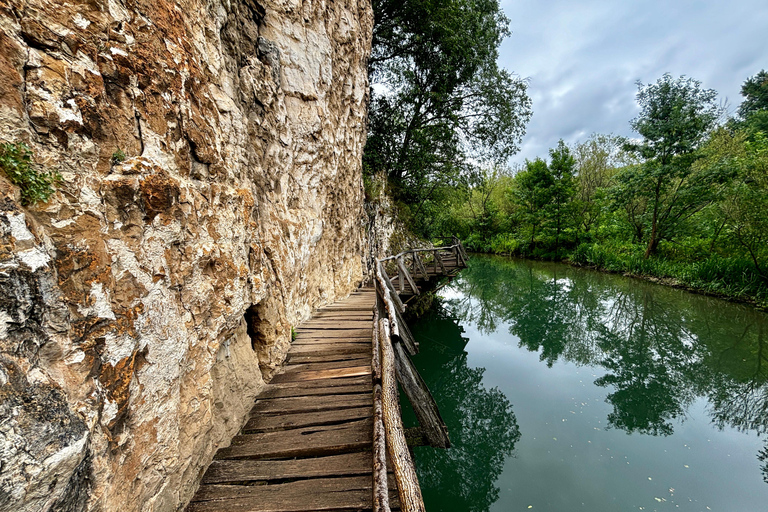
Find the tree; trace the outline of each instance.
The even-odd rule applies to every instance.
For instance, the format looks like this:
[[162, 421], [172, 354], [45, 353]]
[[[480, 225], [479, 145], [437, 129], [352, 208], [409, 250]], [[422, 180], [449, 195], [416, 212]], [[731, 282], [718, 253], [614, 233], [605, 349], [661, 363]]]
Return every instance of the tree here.
[[636, 144], [628, 144], [626, 148], [644, 159], [644, 164], [627, 173], [621, 173], [616, 177], [630, 195], [645, 196], [648, 200], [649, 218], [645, 219], [650, 230], [645, 254], [646, 258], [655, 252], [660, 240], [672, 237], [676, 228], [686, 219], [712, 202], [715, 196], [713, 187], [719, 180], [718, 173], [693, 172], [692, 164], [697, 159], [696, 151], [707, 134], [714, 126], [721, 112], [715, 101], [717, 93], [710, 89], [702, 89], [699, 81], [682, 76], [674, 80], [668, 73], [653, 84], [645, 85], [638, 81], [637, 100], [641, 108], [639, 116], [630, 122], [633, 129], [642, 136], [642, 141]]
[[748, 119], [754, 114], [760, 111], [768, 110], [768, 71], [762, 70], [755, 75], [744, 82], [741, 89], [741, 95], [745, 98], [738, 109], [739, 116], [743, 119]]
[[526, 160], [526, 169], [515, 176], [515, 185], [512, 191], [515, 201], [521, 206], [520, 215], [522, 223], [531, 227], [529, 249], [532, 250], [535, 246], [537, 230], [545, 218], [544, 207], [548, 205], [552, 199], [553, 178], [546, 161], [539, 158], [532, 161]]
[[748, 254], [758, 275], [768, 284], [768, 138], [758, 131], [754, 141], [743, 141], [743, 152], [729, 162], [737, 168], [737, 176], [728, 189], [720, 208], [729, 225], [729, 234]]
[[493, 197], [500, 187], [507, 176], [503, 168], [483, 169], [472, 182], [469, 196], [466, 202], [473, 220], [472, 225], [484, 243], [485, 243], [496, 230], [497, 218], [499, 214], [499, 209], [497, 204]]
[[566, 144], [561, 138], [556, 148], [550, 149], [550, 159], [549, 170], [552, 177], [551, 201], [547, 208], [549, 223], [555, 231], [555, 259], [559, 258], [560, 241], [563, 230], [573, 225], [573, 205], [572, 200], [575, 192], [574, 183], [574, 176], [576, 161]]
[[634, 162], [622, 148], [627, 142], [625, 138], [614, 135], [593, 134], [590, 138], [575, 145], [573, 152], [576, 163], [576, 187], [575, 200], [577, 204], [578, 227], [581, 232], [590, 233], [593, 227], [598, 223], [601, 213], [601, 197], [609, 186], [612, 178], [618, 168]]
[[366, 172], [386, 171], [400, 198], [407, 204], [418, 204], [431, 197], [438, 187], [455, 183], [479, 163], [502, 162], [516, 152], [530, 113], [530, 101], [526, 93], [527, 83], [497, 66], [498, 47], [508, 32], [508, 19], [501, 13], [497, 0], [458, 0], [451, 2], [432, 0], [373, 0], [375, 18], [372, 53], [369, 72], [373, 89], [369, 118], [369, 136], [364, 155]]

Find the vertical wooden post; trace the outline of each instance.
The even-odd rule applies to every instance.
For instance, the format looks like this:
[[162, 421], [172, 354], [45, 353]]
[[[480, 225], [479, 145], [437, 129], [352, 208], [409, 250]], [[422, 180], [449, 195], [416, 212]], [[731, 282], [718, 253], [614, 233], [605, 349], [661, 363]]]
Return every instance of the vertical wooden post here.
[[403, 258], [401, 257], [396, 260], [401, 277], [404, 275], [413, 291], [413, 295], [419, 295], [420, 292], [414, 281], [403, 262]]
[[421, 258], [420, 253], [414, 252], [414, 266], [418, 266], [418, 270], [421, 274], [425, 281], [429, 281], [429, 276]]
[[435, 253], [436, 259], [440, 266], [443, 274], [447, 274], [447, 271], [442, 259], [439, 254], [439, 250], [436, 250]]

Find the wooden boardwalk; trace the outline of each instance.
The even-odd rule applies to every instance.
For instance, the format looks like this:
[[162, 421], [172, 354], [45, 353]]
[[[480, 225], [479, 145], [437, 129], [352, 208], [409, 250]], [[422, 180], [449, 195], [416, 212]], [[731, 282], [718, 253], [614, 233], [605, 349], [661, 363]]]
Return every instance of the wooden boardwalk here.
[[[424, 512], [423, 500], [401, 423], [397, 380], [418, 417], [420, 436], [431, 446], [445, 448], [450, 446], [447, 430], [429, 390], [410, 359], [419, 348], [402, 317], [405, 302], [427, 289], [434, 289], [444, 277], [453, 276], [466, 266], [467, 255], [458, 239], [451, 236], [452, 246], [411, 250], [377, 261], [375, 287], [360, 289], [346, 299], [319, 310], [312, 319], [299, 326], [284, 368], [257, 397], [248, 422], [227, 448], [219, 449], [202, 479], [201, 485], [186, 510], [190, 512], [277, 512], [364, 511], [387, 512], [401, 509], [408, 512]], [[386, 265], [394, 275], [391, 280], [387, 274]]]
[[[187, 508], [187, 512], [256, 512], [363, 511], [372, 509], [372, 479], [373, 407], [371, 373], [373, 310], [375, 302], [375, 289], [360, 289], [346, 299], [322, 309], [311, 319], [299, 327], [283, 372], [277, 375], [258, 397], [251, 413], [251, 418], [229, 447], [220, 449], [204, 476], [200, 488]], [[391, 491], [390, 504], [397, 509], [397, 494]]]

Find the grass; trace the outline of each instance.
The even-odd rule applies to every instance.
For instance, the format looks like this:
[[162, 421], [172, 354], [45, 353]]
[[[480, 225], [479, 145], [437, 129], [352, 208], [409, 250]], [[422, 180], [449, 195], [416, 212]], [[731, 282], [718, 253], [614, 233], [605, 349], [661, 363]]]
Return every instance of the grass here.
[[671, 281], [667, 284], [681, 285], [691, 290], [753, 303], [761, 307], [768, 307], [768, 286], [756, 271], [752, 262], [745, 258], [735, 257], [725, 257], [713, 254], [697, 261], [677, 261], [659, 257], [644, 258], [642, 247], [595, 244], [581, 244], [570, 256], [570, 261], [578, 265], [590, 266], [603, 270], [640, 277], [650, 277]]

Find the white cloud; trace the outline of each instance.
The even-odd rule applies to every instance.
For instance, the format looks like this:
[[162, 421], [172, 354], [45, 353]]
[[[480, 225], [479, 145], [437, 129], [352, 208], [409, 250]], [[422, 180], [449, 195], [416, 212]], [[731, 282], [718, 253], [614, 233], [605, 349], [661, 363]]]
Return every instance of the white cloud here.
[[727, 98], [732, 110], [741, 102], [739, 91], [744, 80], [762, 69], [768, 69], [768, 11], [763, 0], [701, 0], [625, 2], [598, 0], [579, 1], [554, 0], [534, 2], [502, 1], [502, 7], [511, 21], [512, 36], [502, 44], [500, 64], [521, 76], [530, 78], [529, 93], [533, 100], [533, 115], [520, 153], [512, 161], [542, 156], [562, 138], [568, 142], [575, 142], [594, 132], [632, 134], [628, 122], [637, 114], [635, 81], [653, 82], [667, 71], [674, 76], [687, 75], [703, 82], [703, 86], [717, 90], [722, 101]]

